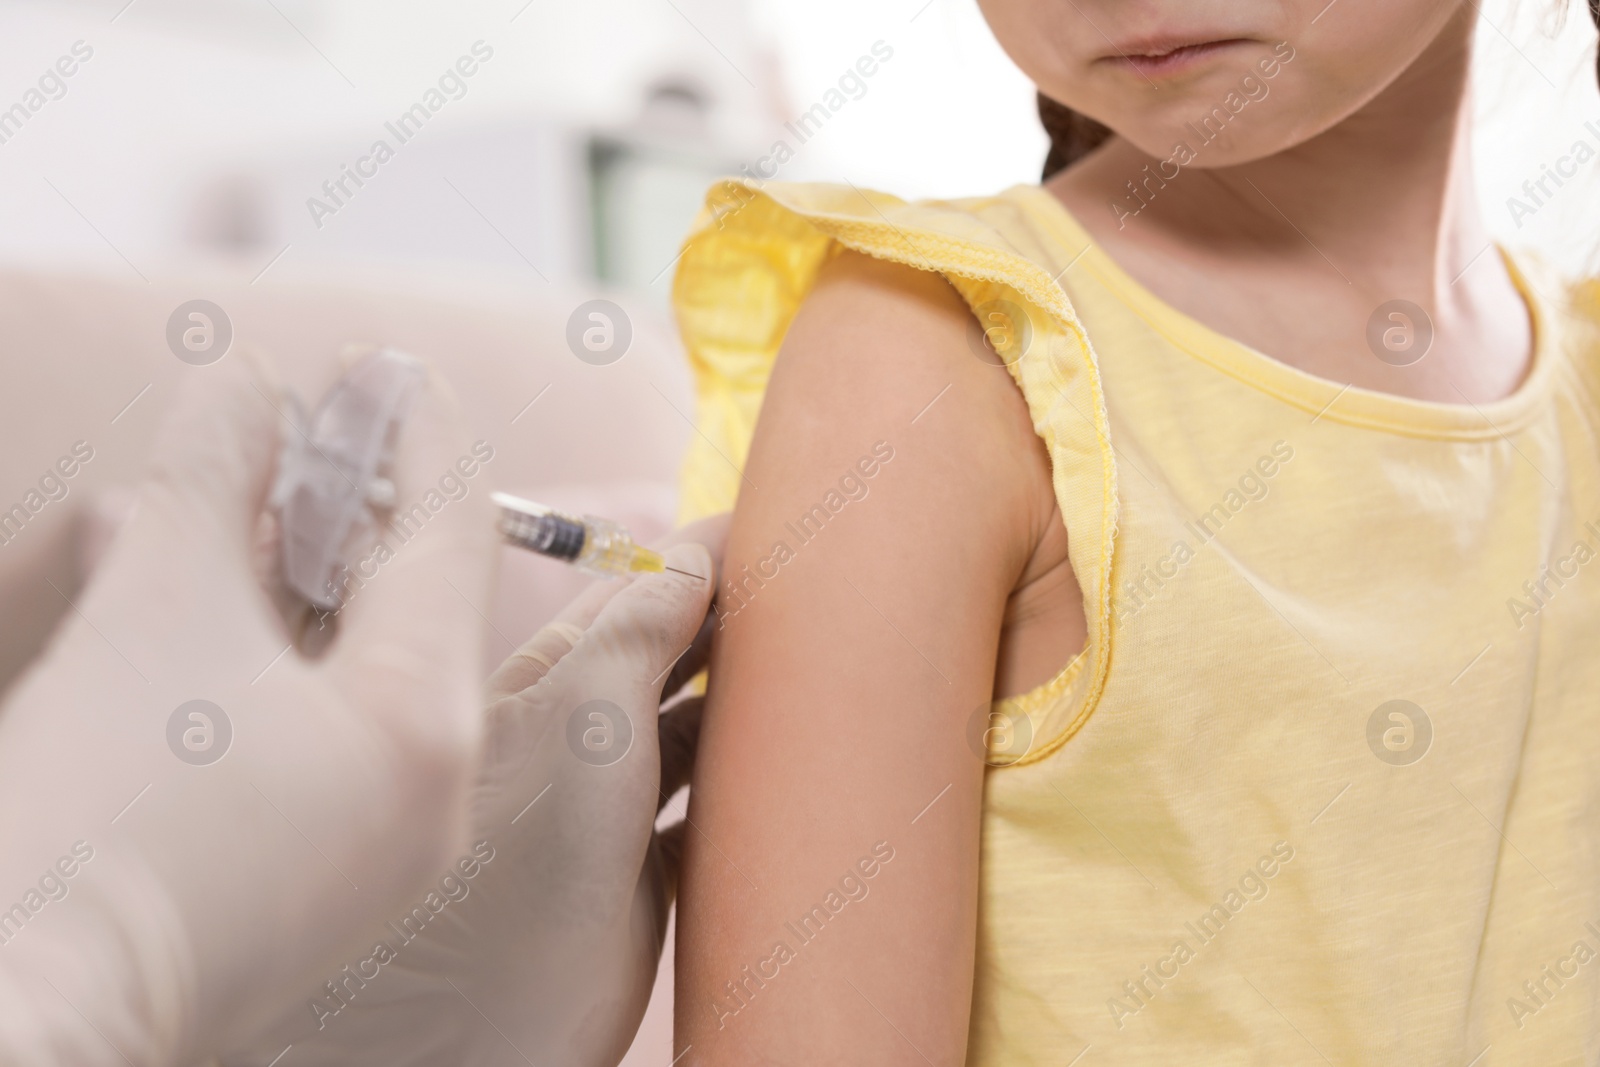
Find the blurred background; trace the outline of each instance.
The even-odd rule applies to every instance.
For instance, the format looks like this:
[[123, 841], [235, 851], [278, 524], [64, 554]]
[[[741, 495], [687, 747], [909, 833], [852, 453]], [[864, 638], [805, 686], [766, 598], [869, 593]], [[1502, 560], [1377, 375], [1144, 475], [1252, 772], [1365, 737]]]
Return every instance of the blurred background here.
[[[974, 195], [1037, 179], [1046, 146], [1028, 83], [996, 47], [971, 0], [582, 0], [36, 0], [6, 0], [0, 7], [0, 318], [7, 335], [0, 415], [7, 428], [0, 506], [9, 505], [76, 438], [97, 446], [79, 493], [109, 490], [136, 471], [165, 402], [185, 372], [163, 341], [168, 313], [189, 298], [213, 299], [230, 313], [238, 340], [271, 348], [305, 389], [345, 342], [400, 342], [446, 364], [476, 430], [498, 447], [496, 483], [553, 503], [622, 517], [647, 537], [671, 523], [674, 472], [693, 406], [667, 309], [673, 262], [708, 182], [721, 175], [850, 182], [911, 198]], [[1600, 101], [1594, 85], [1594, 33], [1580, 3], [1484, 1], [1479, 36], [1477, 162], [1486, 221], [1505, 244], [1536, 248], [1571, 272], [1600, 268]], [[537, 593], [505, 596], [490, 609], [497, 660], [570, 592], [571, 575], [539, 560], [506, 557]], [[573, 360], [564, 336], [575, 308], [599, 296], [615, 302], [630, 320], [632, 347], [606, 366]], [[670, 956], [629, 1067], [670, 1064]], [[1531, 206], [1523, 186], [1576, 152], [1582, 171]], [[878, 70], [832, 98], [842, 76], [869, 54]], [[40, 80], [69, 56], [72, 76]]]
[[[1045, 142], [1032, 116], [1029, 87], [997, 50], [971, 3], [783, 4], [766, 0], [595, 0], [578, 5], [519, 0], [438, 4], [369, 0], [15, 0], [5, 5], [0, 55], [14, 85], [0, 93], [3, 108], [77, 39], [95, 49], [61, 99], [52, 101], [3, 144], [1, 257], [30, 263], [63, 261], [123, 270], [176, 259], [221, 257], [251, 271], [283, 272], [362, 262], [484, 266], [551, 283], [596, 279], [665, 301], [672, 260], [710, 179], [757, 165], [779, 139], [791, 142], [795, 156], [767, 178], [842, 178], [922, 196], [987, 190], [1035, 177]], [[786, 129], [879, 40], [894, 56], [805, 143]], [[404, 145], [387, 127], [412, 106], [477, 42], [492, 55]], [[343, 206], [322, 189], [382, 137], [396, 152]], [[335, 210], [313, 218], [311, 197]]]
[[[742, 170], [783, 180], [845, 180], [911, 197], [972, 195], [1035, 179], [1046, 144], [1033, 115], [1030, 86], [997, 48], [971, 0], [811, 0], [803, 5], [772, 0], [467, 0], [446, 5], [400, 0], [11, 0], [0, 7], [0, 107], [10, 106], [76, 40], [94, 49], [61, 98], [47, 102], [0, 145], [0, 261], [65, 263], [132, 274], [174, 260], [220, 258], [253, 275], [364, 263], [489, 267], [538, 284], [597, 280], [665, 302], [672, 260], [709, 179]], [[1479, 149], [1486, 214], [1505, 239], [1545, 246], [1574, 267], [1593, 251], [1596, 167], [1518, 227], [1505, 201], [1580, 139], [1600, 148], [1600, 111], [1592, 78], [1593, 33], [1579, 3], [1491, 1], [1483, 6]], [[876, 41], [893, 52], [860, 92], [803, 141], [785, 126], [813, 106]], [[387, 129], [478, 41], [493, 54], [403, 145]], [[396, 154], [340, 204], [322, 188], [384, 138]], [[780, 139], [792, 147], [791, 160], [762, 164]], [[314, 217], [312, 197], [334, 210]]]

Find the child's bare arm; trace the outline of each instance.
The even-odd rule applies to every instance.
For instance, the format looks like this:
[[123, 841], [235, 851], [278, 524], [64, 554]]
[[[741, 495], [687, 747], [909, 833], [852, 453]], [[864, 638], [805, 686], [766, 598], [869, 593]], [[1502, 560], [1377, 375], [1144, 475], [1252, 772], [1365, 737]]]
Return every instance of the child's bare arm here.
[[1048, 467], [1020, 397], [1004, 371], [978, 359], [967, 343], [969, 311], [943, 278], [847, 253], [831, 262], [790, 330], [767, 395], [733, 524], [724, 577], [743, 587], [742, 603], [723, 592], [724, 627], [718, 636], [693, 797], [680, 911], [676, 995], [679, 1050], [691, 1045], [685, 1064], [958, 1064], [964, 1060], [972, 976], [983, 763], [969, 743], [969, 723], [991, 698], [999, 633], [1008, 595], [1024, 572], [1050, 508]]

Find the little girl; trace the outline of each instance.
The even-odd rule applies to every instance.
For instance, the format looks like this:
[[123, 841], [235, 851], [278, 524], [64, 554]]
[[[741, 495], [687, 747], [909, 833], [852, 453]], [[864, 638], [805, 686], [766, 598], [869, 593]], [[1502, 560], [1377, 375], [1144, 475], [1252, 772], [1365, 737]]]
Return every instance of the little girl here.
[[853, 186], [723, 183], [680, 262], [675, 301], [699, 383], [699, 435], [686, 467], [689, 517], [735, 506], [682, 888], [676, 1006], [680, 1064], [1591, 1064], [1600, 1052], [1600, 435], [1600, 283], [1569, 284], [1493, 245], [1480, 220], [1471, 175], [1467, 93], [1475, 5], [1458, 0], [981, 1], [999, 42], [1036, 84], [1053, 144], [1043, 183], [977, 199], [913, 204]]

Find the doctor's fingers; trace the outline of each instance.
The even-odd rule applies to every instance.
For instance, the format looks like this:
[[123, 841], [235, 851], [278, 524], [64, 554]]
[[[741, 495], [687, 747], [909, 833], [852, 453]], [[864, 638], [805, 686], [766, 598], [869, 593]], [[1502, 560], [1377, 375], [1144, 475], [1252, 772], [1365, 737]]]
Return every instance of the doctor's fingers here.
[[[646, 576], [640, 575], [628, 581], [597, 581], [573, 600], [552, 620], [521, 645], [488, 679], [486, 696], [490, 702], [519, 692], [539, 682], [570, 651], [614, 596]], [[691, 576], [715, 582], [726, 541], [730, 516], [725, 513], [694, 522], [671, 532], [655, 546], [660, 552], [681, 544], [698, 544], [705, 548], [710, 561], [709, 569], [695, 570]], [[713, 616], [707, 612], [696, 635], [672, 669], [663, 691], [672, 695], [704, 667], [709, 655]]]

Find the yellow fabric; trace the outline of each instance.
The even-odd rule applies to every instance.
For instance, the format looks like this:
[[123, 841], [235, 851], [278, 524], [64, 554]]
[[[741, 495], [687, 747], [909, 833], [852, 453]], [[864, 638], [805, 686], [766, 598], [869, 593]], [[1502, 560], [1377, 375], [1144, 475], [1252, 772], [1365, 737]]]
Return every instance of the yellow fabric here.
[[1031, 741], [1025, 757], [987, 772], [978, 953], [968, 1064], [1581, 1064], [1600, 1056], [1600, 442], [1600, 284], [1566, 287], [1532, 265], [1507, 259], [1535, 319], [1535, 366], [1512, 398], [1476, 406], [1427, 403], [1341, 386], [1277, 363], [1167, 307], [1123, 273], [1044, 189], [1021, 186], [989, 199], [913, 204], [843, 186], [719, 184], [681, 259], [674, 297], [697, 382], [700, 432], [685, 462], [685, 519], [731, 507], [775, 351], [820, 265], [840, 246], [945, 275], [975, 310], [1001, 300], [1024, 310], [1029, 330], [996, 335], [1047, 451], [1089, 625], [1089, 646], [1045, 686], [997, 705]]

